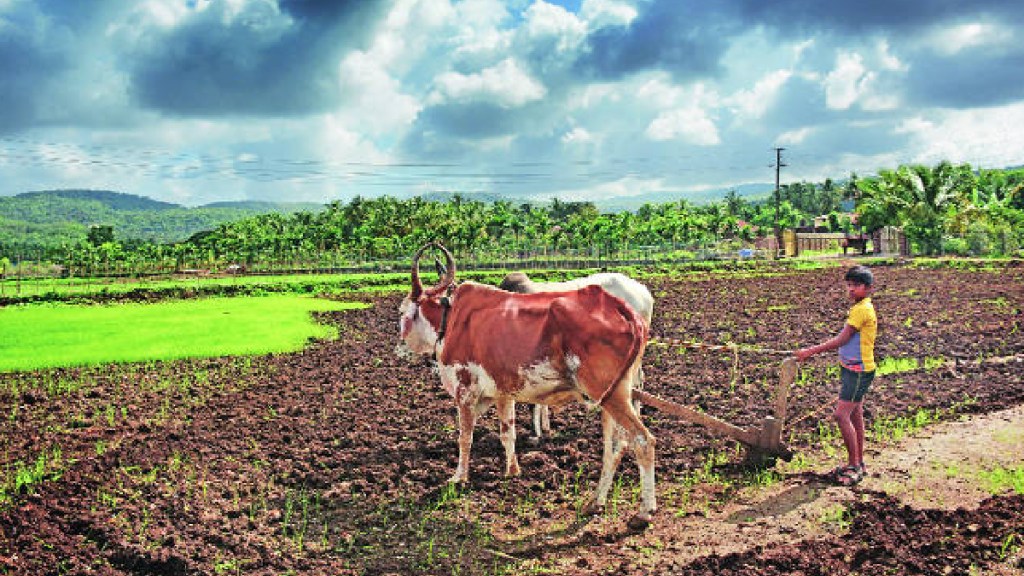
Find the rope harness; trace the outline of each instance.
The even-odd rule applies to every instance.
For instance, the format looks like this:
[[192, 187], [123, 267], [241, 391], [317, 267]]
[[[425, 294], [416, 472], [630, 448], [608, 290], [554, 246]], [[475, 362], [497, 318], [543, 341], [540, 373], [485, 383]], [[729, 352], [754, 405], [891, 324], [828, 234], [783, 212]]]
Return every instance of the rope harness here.
[[775, 355], [792, 356], [793, 352], [789, 350], [772, 349], [734, 343], [730, 343], [718, 345], [692, 341], [688, 341], [676, 338], [651, 338], [647, 345], [671, 347], [678, 347], [709, 351], [728, 351], [736, 353], [740, 351]]
[[647, 346], [671, 347], [691, 349], [705, 351], [718, 351], [731, 352], [733, 356], [732, 374], [729, 386], [734, 388], [739, 378], [739, 351], [776, 355], [792, 356], [792, 351], [756, 347], [748, 345], [742, 345], [735, 343], [730, 343], [718, 345], [672, 338], [657, 339], [651, 338]]
[[[676, 338], [651, 338], [647, 346], [683, 348], [688, 349], [713, 352], [730, 352], [733, 356], [732, 375], [729, 386], [734, 388], [739, 378], [739, 351], [747, 352], [792, 357], [794, 351], [759, 347], [734, 343], [718, 344], [708, 344], [703, 342], [689, 341]], [[792, 426], [818, 415], [834, 404], [834, 400], [830, 399], [811, 411], [795, 419], [790, 419], [786, 426]]]
[[439, 302], [442, 308], [442, 315], [432, 358], [433, 360], [437, 361], [437, 346], [440, 345], [444, 338], [447, 330], [448, 317], [451, 307], [451, 296], [454, 291], [455, 287], [454, 283], [448, 286], [448, 287], [445, 295], [440, 298]]

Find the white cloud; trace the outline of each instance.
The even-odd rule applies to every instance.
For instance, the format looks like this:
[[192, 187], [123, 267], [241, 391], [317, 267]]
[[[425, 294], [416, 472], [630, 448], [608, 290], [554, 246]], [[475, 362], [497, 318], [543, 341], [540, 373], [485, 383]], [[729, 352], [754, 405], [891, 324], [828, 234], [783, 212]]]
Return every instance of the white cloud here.
[[340, 66], [340, 76], [351, 89], [354, 94], [353, 100], [340, 108], [338, 113], [348, 117], [372, 134], [381, 135], [397, 129], [402, 129], [412, 123], [420, 109], [420, 105], [416, 98], [401, 92], [402, 87], [398, 79], [391, 76], [386, 67], [386, 59], [376, 60], [375, 53], [353, 52], [344, 59]]
[[866, 111], [895, 110], [900, 104], [900, 93], [896, 88], [900, 80], [910, 67], [890, 51], [889, 43], [881, 38], [865, 49], [866, 57], [860, 51], [838, 50], [833, 69], [821, 81], [825, 90], [827, 108], [835, 110], [848, 110], [856, 106]]
[[734, 106], [739, 119], [760, 119], [769, 107], [775, 103], [778, 92], [792, 76], [792, 72], [788, 70], [775, 70], [758, 79], [751, 90], [741, 90], [726, 99], [725, 103]]
[[386, 162], [390, 159], [375, 147], [373, 143], [367, 140], [363, 134], [350, 129], [336, 117], [330, 116], [323, 119], [323, 130], [318, 132], [316, 148], [320, 150], [324, 161], [329, 164], [336, 163], [349, 164], [355, 162], [365, 162], [369, 163]]
[[626, 197], [665, 191], [667, 186], [662, 178], [646, 178], [631, 176], [612, 181], [600, 183], [586, 188], [564, 189], [556, 190], [546, 194], [533, 195], [538, 199], [547, 200], [555, 198], [570, 198], [583, 201], [589, 200], [598, 201], [611, 198]]
[[497, 65], [473, 74], [464, 74], [453, 72], [441, 74], [435, 81], [435, 91], [429, 100], [431, 104], [441, 103], [447, 101], [465, 101], [482, 100], [493, 101], [506, 108], [518, 107], [543, 98], [546, 92], [544, 86], [535, 80], [512, 59], [508, 57]]
[[628, 3], [611, 0], [583, 0], [580, 9], [580, 17], [586, 21], [591, 29], [595, 29], [607, 26], [622, 26], [627, 25], [635, 19], [638, 15], [636, 8]]
[[646, 135], [653, 140], [659, 141], [668, 140], [681, 140], [687, 143], [704, 146], [715, 145], [721, 142], [716, 126], [706, 112], [698, 107], [693, 106], [673, 110], [661, 113], [647, 126]]
[[824, 79], [827, 106], [831, 109], [837, 109], [844, 110], [850, 108], [864, 93], [866, 85], [870, 82], [872, 75], [865, 67], [861, 55], [857, 53], [841, 52], [837, 57], [836, 66]]
[[1024, 103], [1016, 103], [1005, 106], [968, 110], [949, 110], [935, 111], [930, 118], [915, 117], [900, 124], [896, 132], [910, 135], [913, 143], [902, 162], [916, 162], [929, 164], [944, 160], [956, 163], [969, 163], [978, 168], [998, 168], [1020, 164], [1024, 156], [1024, 141], [1019, 136], [1019, 126], [1024, 125]]
[[597, 139], [588, 131], [581, 127], [574, 127], [573, 129], [565, 133], [561, 138], [562, 144], [586, 144], [594, 142]]
[[500, 0], [465, 0], [453, 5], [454, 12], [449, 23], [454, 29], [454, 35], [448, 38], [435, 38], [434, 42], [441, 41], [455, 47], [454, 55], [458, 60], [478, 55], [484, 55], [492, 59], [499, 58], [507, 51], [511, 38], [511, 32], [502, 29], [502, 24], [509, 18], [508, 7]]
[[1016, 41], [1014, 31], [1004, 25], [988, 23], [975, 22], [954, 26], [936, 28], [923, 39], [925, 45], [936, 52], [946, 56], [954, 55], [965, 50], [981, 47], [1005, 44]]
[[[177, 25], [188, 16], [189, 10], [185, 2], [176, 2], [169, 0], [149, 0], [138, 5], [134, 11], [137, 15], [160, 27], [169, 28]], [[200, 10], [205, 10], [208, 3], [202, 3], [197, 6]]]
[[780, 135], [777, 140], [777, 144], [785, 146], [791, 146], [801, 144], [811, 135], [816, 132], [816, 129], [811, 127], [803, 127], [799, 129], [786, 132]]
[[881, 69], [891, 71], [905, 72], [908, 68], [898, 57], [890, 52], [890, 47], [889, 42], [885, 39], [880, 39], [875, 45], [878, 60], [880, 64]]
[[557, 41], [555, 46], [558, 51], [563, 52], [574, 49], [584, 40], [586, 32], [586, 24], [574, 15], [563, 8], [542, 1], [538, 1], [530, 6], [526, 12], [525, 30], [528, 37], [534, 39], [555, 38]]
[[642, 84], [637, 91], [637, 98], [652, 105], [659, 111], [656, 116], [648, 125], [645, 132], [646, 136], [654, 141], [677, 140], [701, 146], [714, 145], [721, 142], [716, 126], [708, 111], [717, 105], [717, 97], [712, 91], [708, 91], [704, 84], [699, 83], [688, 89], [667, 83], [665, 75], [658, 75]]

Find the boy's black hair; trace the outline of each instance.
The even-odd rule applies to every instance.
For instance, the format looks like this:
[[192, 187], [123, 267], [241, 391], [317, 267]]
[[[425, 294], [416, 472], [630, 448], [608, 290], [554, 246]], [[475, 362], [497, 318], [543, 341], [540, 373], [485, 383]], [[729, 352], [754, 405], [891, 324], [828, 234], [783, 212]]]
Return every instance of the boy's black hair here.
[[847, 281], [852, 281], [867, 286], [871, 286], [874, 280], [872, 272], [866, 267], [861, 265], [857, 265], [849, 269], [846, 273], [844, 279]]

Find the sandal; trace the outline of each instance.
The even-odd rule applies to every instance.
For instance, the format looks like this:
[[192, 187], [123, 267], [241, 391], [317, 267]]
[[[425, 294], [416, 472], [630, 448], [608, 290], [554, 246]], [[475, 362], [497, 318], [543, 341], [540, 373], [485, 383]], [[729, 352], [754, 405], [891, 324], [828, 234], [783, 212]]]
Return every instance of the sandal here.
[[864, 472], [860, 466], [846, 466], [836, 477], [836, 481], [843, 486], [850, 487], [859, 483], [864, 478]]
[[854, 467], [847, 465], [838, 466], [826, 474], [825, 477], [830, 480], [838, 482], [841, 477], [849, 473]]

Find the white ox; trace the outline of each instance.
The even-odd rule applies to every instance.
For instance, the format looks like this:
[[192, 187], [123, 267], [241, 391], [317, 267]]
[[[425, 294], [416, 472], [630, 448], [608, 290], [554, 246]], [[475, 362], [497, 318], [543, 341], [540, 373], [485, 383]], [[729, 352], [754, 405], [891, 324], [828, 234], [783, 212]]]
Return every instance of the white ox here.
[[[402, 343], [414, 354], [435, 356], [442, 385], [456, 400], [459, 430], [459, 459], [452, 482], [468, 482], [472, 437], [477, 418], [494, 404], [499, 419], [499, 436], [506, 453], [505, 475], [512, 476], [521, 473], [515, 451], [515, 402], [559, 405], [575, 400], [595, 403], [602, 408], [603, 458], [599, 485], [585, 510], [593, 514], [605, 505], [616, 467], [627, 444], [633, 448], [641, 476], [641, 508], [628, 524], [635, 529], [646, 527], [656, 509], [654, 477], [655, 439], [638, 418], [630, 400], [648, 337], [648, 324], [630, 305], [595, 284], [574, 291], [518, 294], [471, 282], [455, 284], [455, 263], [450, 253], [441, 245], [427, 245], [420, 249], [413, 258], [411, 290], [400, 306], [400, 332]], [[424, 251], [431, 246], [441, 249], [448, 263], [438, 285], [425, 290], [419, 278], [419, 261]], [[617, 427], [625, 432], [622, 438], [616, 434]]]
[[[650, 330], [653, 313], [653, 298], [646, 286], [621, 273], [598, 273], [577, 279], [560, 282], [534, 282], [524, 272], [513, 272], [506, 275], [498, 287], [509, 292], [524, 293], [552, 292], [574, 290], [591, 285], [599, 285], [609, 293], [622, 299], [643, 317]], [[550, 409], [544, 405], [535, 405], [533, 412], [533, 424], [534, 438], [539, 439], [546, 433], [550, 433]], [[642, 388], [643, 373], [639, 373], [636, 388]]]

